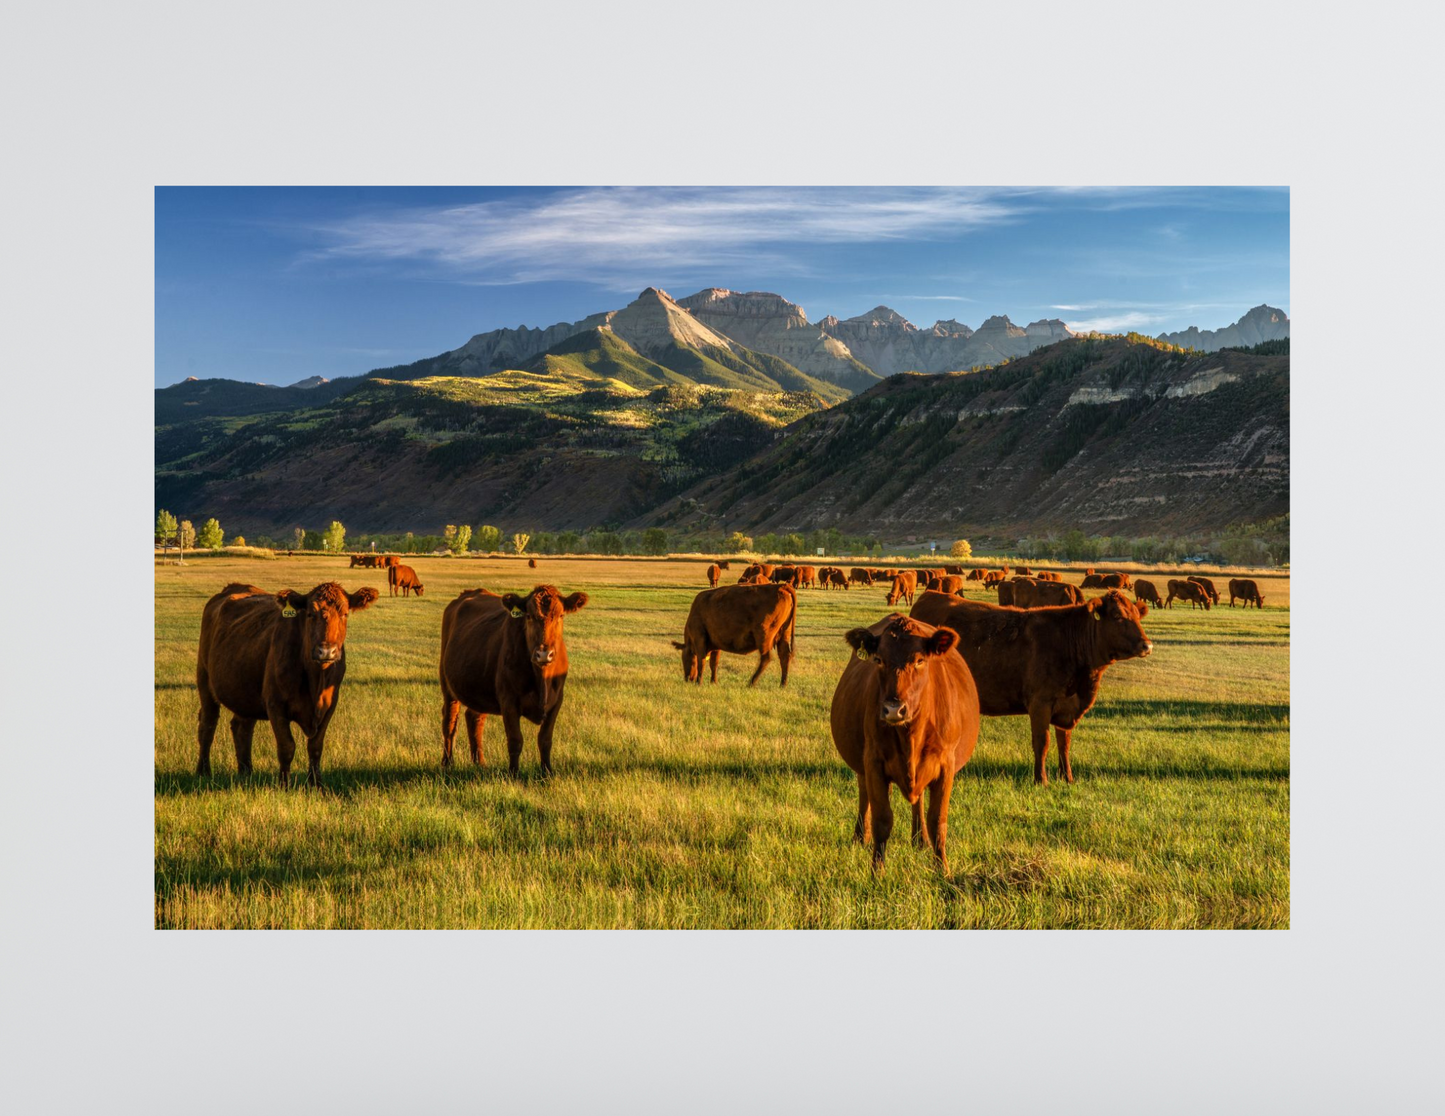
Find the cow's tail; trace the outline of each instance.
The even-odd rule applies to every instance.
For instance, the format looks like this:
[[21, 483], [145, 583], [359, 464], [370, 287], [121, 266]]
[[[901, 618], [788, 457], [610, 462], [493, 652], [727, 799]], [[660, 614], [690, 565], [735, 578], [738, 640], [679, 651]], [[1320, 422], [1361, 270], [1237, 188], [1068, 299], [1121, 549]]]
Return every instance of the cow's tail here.
[[790, 599], [791, 609], [786, 626], [786, 641], [788, 645], [790, 657], [797, 658], [797, 648], [795, 640], [795, 628], [797, 605], [796, 593], [791, 586], [784, 585], [783, 588], [787, 590]]

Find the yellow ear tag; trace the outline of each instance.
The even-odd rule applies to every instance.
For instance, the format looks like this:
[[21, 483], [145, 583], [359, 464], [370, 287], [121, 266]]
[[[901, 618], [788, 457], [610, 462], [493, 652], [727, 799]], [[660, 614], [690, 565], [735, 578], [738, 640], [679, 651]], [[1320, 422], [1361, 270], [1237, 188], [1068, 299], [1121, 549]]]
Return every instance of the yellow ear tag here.
[[1092, 618], [1096, 621], [1101, 621], [1101, 610], [1096, 609], [1092, 611]]
[[296, 609], [288, 605], [283, 607], [282, 616], [288, 618], [296, 616]]
[[860, 647], [857, 651], [857, 656], [859, 660], [867, 662], [870, 657], [866, 649]]
[[514, 608], [510, 610], [512, 617], [517, 618], [521, 618], [523, 615], [523, 610], [519, 608]]

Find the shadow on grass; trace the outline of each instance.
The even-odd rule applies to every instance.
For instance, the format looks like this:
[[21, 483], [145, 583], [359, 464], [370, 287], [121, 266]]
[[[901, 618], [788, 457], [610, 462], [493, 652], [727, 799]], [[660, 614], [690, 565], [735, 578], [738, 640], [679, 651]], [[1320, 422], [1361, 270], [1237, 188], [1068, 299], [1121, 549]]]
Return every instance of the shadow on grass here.
[[[323, 764], [322, 773], [324, 784], [319, 794], [344, 798], [361, 791], [427, 783], [449, 786], [462, 786], [479, 782], [503, 782], [523, 787], [548, 783], [549, 778], [542, 773], [535, 760], [529, 765], [524, 752], [520, 773], [515, 776], [510, 774], [505, 760], [478, 766], [466, 759], [450, 769], [442, 768], [439, 762], [433, 765], [408, 765], [396, 764], [362, 767], [329, 767]], [[153, 784], [156, 798], [228, 793], [238, 789], [271, 790], [279, 794], [319, 793], [307, 786], [305, 760], [298, 765], [293, 764], [291, 788], [283, 791], [278, 785], [276, 767], [259, 760], [253, 775], [246, 777], [237, 775], [234, 770], [217, 770], [210, 776], [172, 772], [158, 773]], [[213, 766], [220, 766], [213, 756]]]
[[[1085, 717], [1084, 726], [1091, 720], [1104, 719], [1151, 718], [1167, 721], [1171, 717], [1225, 722], [1230, 725], [1247, 724], [1267, 724], [1278, 728], [1287, 727], [1279, 722], [1288, 722], [1290, 707], [1288, 703], [1239, 703], [1208, 701], [1153, 699], [1111, 699], [1095, 706]], [[1151, 724], [1148, 729], [1155, 732], [1161, 725]], [[1191, 731], [1201, 726], [1189, 725]]]

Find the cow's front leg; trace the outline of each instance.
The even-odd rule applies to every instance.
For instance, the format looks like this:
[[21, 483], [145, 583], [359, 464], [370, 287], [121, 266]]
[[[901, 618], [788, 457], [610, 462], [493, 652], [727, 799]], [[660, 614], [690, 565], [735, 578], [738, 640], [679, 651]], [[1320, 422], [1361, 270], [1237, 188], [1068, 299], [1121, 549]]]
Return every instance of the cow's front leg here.
[[1048, 781], [1045, 766], [1045, 759], [1049, 743], [1050, 719], [1050, 710], [1043, 706], [1035, 706], [1029, 710], [1032, 735], [1032, 744], [1034, 756], [1034, 782], [1039, 785], [1046, 785]]
[[552, 693], [552, 706], [545, 712], [539, 728], [538, 740], [540, 764], [543, 772], [549, 776], [553, 774], [551, 755], [554, 727], [561, 709], [565, 678], [556, 680]]
[[883, 867], [887, 842], [891, 834], [894, 818], [890, 795], [890, 784], [877, 761], [868, 764], [867, 775], [869, 807], [872, 818], [873, 845], [872, 866], [875, 872]]
[[1057, 749], [1057, 764], [1059, 777], [1070, 784], [1074, 781], [1071, 766], [1071, 756], [1070, 751], [1072, 730], [1055, 726], [1055, 738]]
[[289, 787], [289, 777], [296, 746], [291, 730], [289, 717], [285, 712], [273, 710], [269, 712], [269, 719], [276, 742], [277, 749], [279, 785], [283, 788]]
[[947, 876], [949, 872], [946, 849], [949, 804], [954, 773], [949, 770], [950, 763], [945, 762], [945, 770], [928, 787], [928, 829], [933, 850], [943, 875]]
[[501, 712], [508, 753], [509, 771], [514, 776], [518, 775], [520, 770], [520, 761], [523, 745], [520, 711], [516, 706], [504, 706]]

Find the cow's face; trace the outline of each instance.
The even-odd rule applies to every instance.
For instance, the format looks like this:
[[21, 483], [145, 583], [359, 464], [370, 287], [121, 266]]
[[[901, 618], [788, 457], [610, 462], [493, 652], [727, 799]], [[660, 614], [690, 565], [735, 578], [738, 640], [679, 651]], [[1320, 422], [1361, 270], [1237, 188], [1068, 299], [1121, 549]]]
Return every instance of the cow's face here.
[[1092, 621], [1100, 625], [1099, 635], [1109, 661], [1148, 656], [1152, 651], [1152, 642], [1143, 630], [1141, 621], [1148, 613], [1148, 604], [1130, 602], [1118, 589], [1111, 591], [1089, 603], [1087, 609]]
[[303, 655], [323, 667], [330, 666], [342, 658], [349, 614], [369, 607], [379, 596], [377, 589], [366, 587], [349, 594], [336, 582], [320, 584], [307, 594], [285, 589], [276, 595], [281, 606], [295, 611], [294, 621], [302, 626]]
[[895, 614], [887, 628], [880, 635], [863, 628], [851, 629], [844, 638], [860, 657], [872, 662], [877, 671], [881, 697], [879, 708], [880, 719], [893, 727], [908, 724], [919, 711], [932, 660], [954, 648], [958, 637], [951, 629], [932, 626]]
[[703, 657], [685, 643], [677, 641], [672, 641], [674, 648], [681, 652], [684, 677], [686, 682], [698, 682], [701, 677]]
[[540, 585], [524, 596], [508, 593], [501, 600], [513, 617], [524, 625], [524, 637], [529, 659], [535, 669], [544, 669], [552, 664], [563, 647], [563, 620], [565, 615], [585, 607], [588, 599], [586, 593], [576, 592], [564, 598], [554, 586]]

